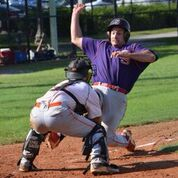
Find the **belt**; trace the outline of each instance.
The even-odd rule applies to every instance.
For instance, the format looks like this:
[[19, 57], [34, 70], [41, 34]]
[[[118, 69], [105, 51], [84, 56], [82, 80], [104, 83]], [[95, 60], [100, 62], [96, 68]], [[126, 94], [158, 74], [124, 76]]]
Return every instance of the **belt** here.
[[[54, 103], [50, 103], [46, 106], [51, 107], [58, 106], [62, 104], [62, 102], [52, 102]], [[40, 102], [36, 102], [34, 106], [40, 108], [41, 104]]]
[[114, 90], [118, 92], [120, 92], [124, 94], [125, 94], [129, 93], [124, 89], [114, 85], [106, 83], [98, 82], [94, 82], [93, 85], [95, 86], [100, 85], [98, 86], [103, 86]]

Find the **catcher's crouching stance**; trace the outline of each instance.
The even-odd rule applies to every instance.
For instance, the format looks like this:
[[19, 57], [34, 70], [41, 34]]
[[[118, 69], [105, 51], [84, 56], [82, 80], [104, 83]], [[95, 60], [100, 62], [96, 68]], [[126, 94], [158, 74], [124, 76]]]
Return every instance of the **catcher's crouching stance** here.
[[[108, 150], [106, 144], [106, 135], [105, 130], [99, 123], [101, 115], [101, 110], [98, 96], [88, 83], [91, 77], [91, 73], [90, 72], [91, 66], [86, 60], [76, 59], [70, 63], [66, 71], [66, 76], [68, 80], [63, 81], [52, 88], [43, 96], [37, 99], [36, 103], [31, 112], [30, 117], [30, 121], [32, 127], [27, 135], [26, 139], [23, 146], [22, 155], [18, 163], [19, 167], [19, 171], [30, 171], [37, 170], [33, 163], [34, 159], [38, 155], [41, 143], [43, 142], [47, 134], [52, 131], [62, 133], [66, 135], [77, 137], [83, 137], [85, 142], [84, 143], [83, 155], [90, 156], [90, 170], [94, 175], [101, 174], [107, 174], [118, 173], [119, 171], [118, 167], [114, 165], [109, 164], [109, 159]], [[82, 115], [87, 112], [87, 118]]]

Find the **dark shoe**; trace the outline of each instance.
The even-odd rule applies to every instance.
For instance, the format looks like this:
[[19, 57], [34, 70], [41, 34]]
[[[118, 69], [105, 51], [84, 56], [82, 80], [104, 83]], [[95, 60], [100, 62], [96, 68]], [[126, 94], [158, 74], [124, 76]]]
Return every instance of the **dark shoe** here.
[[119, 173], [119, 169], [117, 165], [104, 163], [91, 163], [90, 166], [90, 170], [93, 175], [101, 175], [114, 174]]
[[23, 157], [22, 159], [19, 166], [19, 171], [24, 172], [35, 171], [39, 170], [38, 169], [34, 164], [27, 160], [23, 160], [25, 159]]

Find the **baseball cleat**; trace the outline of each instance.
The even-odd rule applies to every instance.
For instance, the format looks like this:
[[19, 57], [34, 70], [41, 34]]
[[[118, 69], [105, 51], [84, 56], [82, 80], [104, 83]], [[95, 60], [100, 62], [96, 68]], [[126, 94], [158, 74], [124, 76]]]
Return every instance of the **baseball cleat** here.
[[124, 129], [121, 134], [121, 135], [125, 136], [128, 141], [128, 146], [125, 148], [129, 151], [132, 152], [136, 151], [135, 150], [136, 145], [134, 140], [133, 140], [131, 131], [127, 129]]
[[22, 162], [21, 160], [19, 167], [19, 171], [22, 172], [36, 171], [39, 169], [34, 165], [34, 164], [29, 161]]
[[91, 163], [90, 168], [90, 172], [94, 175], [103, 175], [114, 174], [119, 173], [119, 169], [117, 165], [104, 163]]

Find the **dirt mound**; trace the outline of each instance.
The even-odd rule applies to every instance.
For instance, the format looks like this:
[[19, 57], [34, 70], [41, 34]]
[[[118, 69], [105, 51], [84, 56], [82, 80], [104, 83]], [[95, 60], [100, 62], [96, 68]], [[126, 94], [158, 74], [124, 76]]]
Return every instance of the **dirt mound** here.
[[[158, 147], [172, 143], [178, 142], [178, 121], [173, 121], [169, 122], [166, 122], [141, 126], [133, 127], [128, 128], [131, 129], [137, 145], [136, 151], [133, 153], [129, 153], [126, 149], [122, 148], [109, 148], [110, 158], [112, 163], [119, 165], [120, 169], [120, 173], [115, 175], [99, 176], [100, 178], [104, 177], [111, 178], [117, 178], [115, 177], [123, 178], [127, 177], [128, 178], [145, 178], [149, 177], [156, 178], [161, 178], [165, 177], [170, 178], [176, 178], [178, 174], [178, 153], [175, 153], [175, 150], [178, 150], [178, 146], [173, 146], [167, 152], [163, 151], [157, 151]], [[14, 178], [18, 177], [29, 178], [35, 177], [42, 178], [76, 178], [85, 177], [89, 178], [93, 177], [89, 171], [85, 176], [82, 173], [88, 164], [85, 159], [81, 154], [82, 143], [81, 139], [69, 137], [66, 137], [60, 144], [57, 148], [51, 151], [46, 145], [47, 144], [43, 143], [39, 155], [34, 162], [37, 167], [42, 169], [39, 171], [26, 173], [22, 173], [18, 171], [16, 164], [20, 154], [21, 154], [22, 144], [16, 144], [10, 145], [0, 146], [0, 178]]]

